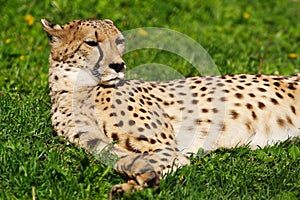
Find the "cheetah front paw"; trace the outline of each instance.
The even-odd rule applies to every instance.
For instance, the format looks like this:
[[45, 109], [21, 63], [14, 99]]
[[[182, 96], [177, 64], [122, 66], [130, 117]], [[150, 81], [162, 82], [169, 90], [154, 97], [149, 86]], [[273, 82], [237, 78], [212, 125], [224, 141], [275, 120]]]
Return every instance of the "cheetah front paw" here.
[[126, 193], [128, 194], [133, 193], [139, 190], [142, 190], [143, 188], [142, 186], [138, 185], [137, 184], [134, 180], [130, 180], [126, 183], [125, 183], [113, 186], [110, 192], [109, 197], [110, 200], [119, 199], [124, 196], [125, 192]]

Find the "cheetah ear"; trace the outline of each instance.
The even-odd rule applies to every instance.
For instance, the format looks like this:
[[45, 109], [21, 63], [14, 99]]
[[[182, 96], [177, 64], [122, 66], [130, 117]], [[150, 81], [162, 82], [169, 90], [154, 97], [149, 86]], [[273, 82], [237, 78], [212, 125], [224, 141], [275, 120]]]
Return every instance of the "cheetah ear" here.
[[109, 24], [113, 25], [113, 21], [109, 19], [104, 19], [103, 21], [107, 23], [108, 24]]
[[53, 43], [59, 42], [60, 38], [61, 39], [63, 35], [63, 29], [60, 25], [56, 24], [53, 24], [48, 21], [45, 19], [41, 19], [41, 23], [44, 30], [46, 31], [47, 35], [49, 38], [52, 44]]

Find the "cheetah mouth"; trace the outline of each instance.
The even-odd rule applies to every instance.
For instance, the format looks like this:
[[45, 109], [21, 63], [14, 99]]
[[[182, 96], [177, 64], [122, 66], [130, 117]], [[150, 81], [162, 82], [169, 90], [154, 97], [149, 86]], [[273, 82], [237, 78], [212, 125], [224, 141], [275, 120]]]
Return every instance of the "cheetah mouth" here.
[[125, 74], [120, 72], [111, 76], [101, 78], [100, 83], [104, 85], [116, 85], [117, 83], [125, 78]]

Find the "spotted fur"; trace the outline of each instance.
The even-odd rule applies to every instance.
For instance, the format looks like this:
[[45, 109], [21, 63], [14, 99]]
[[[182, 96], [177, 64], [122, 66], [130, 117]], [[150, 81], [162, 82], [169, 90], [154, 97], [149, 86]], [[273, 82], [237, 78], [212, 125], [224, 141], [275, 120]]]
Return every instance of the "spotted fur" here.
[[124, 38], [120, 32], [110, 20], [77, 20], [63, 26], [50, 24], [47, 20], [42, 20], [42, 25], [50, 40], [51, 49], [49, 74], [50, 92], [52, 107], [52, 124], [57, 133], [73, 143], [87, 149], [96, 155], [108, 149], [110, 153], [118, 156], [114, 165], [116, 170], [127, 178], [129, 182], [113, 187], [111, 194], [112, 198], [127, 191], [157, 186], [163, 174], [173, 169], [189, 163], [188, 152], [196, 153], [200, 147], [209, 152], [219, 148], [229, 148], [247, 144], [253, 149], [266, 146], [300, 135], [300, 76], [285, 77], [281, 76], [255, 75], [233, 75], [194, 77], [166, 82], [146, 82], [134, 80], [124, 80], [126, 65], [122, 58], [122, 53], [124, 49]]

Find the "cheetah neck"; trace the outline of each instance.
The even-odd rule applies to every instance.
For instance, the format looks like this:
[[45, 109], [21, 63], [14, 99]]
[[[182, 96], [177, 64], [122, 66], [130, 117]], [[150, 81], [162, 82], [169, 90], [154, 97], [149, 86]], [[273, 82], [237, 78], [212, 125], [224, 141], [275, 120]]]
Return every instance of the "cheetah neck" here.
[[[54, 128], [58, 134], [66, 138], [74, 143], [77, 143], [78, 138], [76, 135], [83, 129], [86, 131], [90, 126], [95, 130], [98, 126], [94, 124], [90, 124], [88, 128], [82, 128], [82, 124], [76, 121], [82, 120], [85, 116], [82, 117], [82, 113], [90, 113], [89, 110], [91, 106], [93, 106], [94, 101], [93, 96], [93, 90], [97, 85], [97, 81], [92, 78], [90, 74], [86, 71], [79, 68], [71, 67], [63, 63], [59, 68], [55, 63], [54, 67], [52, 66], [49, 70], [49, 79], [50, 93], [52, 105], [51, 113], [52, 117], [52, 123]], [[81, 138], [81, 143], [87, 141]], [[84, 146], [86, 144], [80, 144]]]
[[52, 63], [50, 68], [49, 71], [49, 77], [50, 91], [53, 93], [57, 93], [63, 91], [67, 91], [71, 93], [75, 91], [82, 90], [87, 87], [93, 87], [97, 85], [99, 81], [95, 76], [93, 76], [91, 72], [85, 69], [76, 68], [73, 66], [68, 65], [67, 63], [63, 63], [59, 65], [58, 63]]

